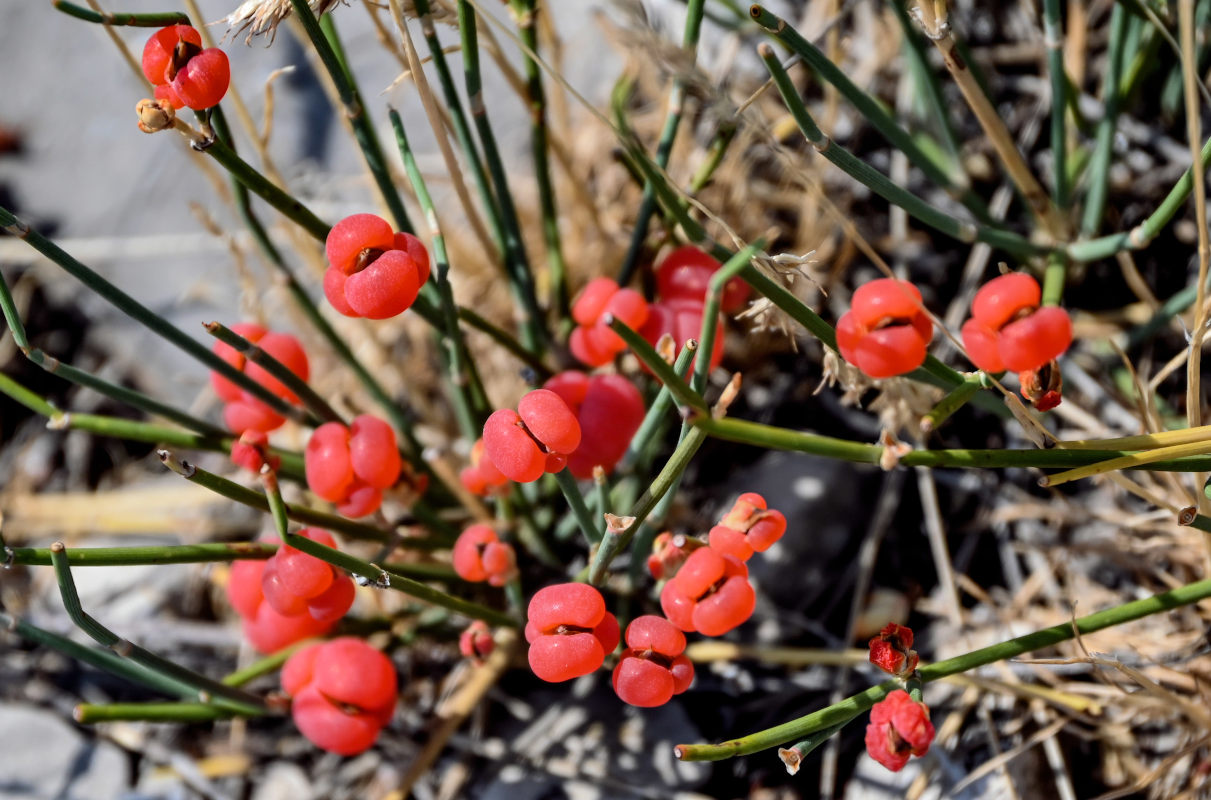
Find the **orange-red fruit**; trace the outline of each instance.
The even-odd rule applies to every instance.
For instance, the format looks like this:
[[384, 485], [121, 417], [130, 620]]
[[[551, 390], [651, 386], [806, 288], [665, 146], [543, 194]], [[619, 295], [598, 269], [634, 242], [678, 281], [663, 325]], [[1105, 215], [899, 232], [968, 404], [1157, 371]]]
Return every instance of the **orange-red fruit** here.
[[306, 613], [294, 616], [281, 615], [265, 600], [262, 588], [262, 580], [266, 562], [241, 560], [233, 562], [226, 587], [229, 601], [243, 620], [243, 631], [245, 636], [258, 652], [267, 654], [272, 653], [304, 639], [326, 634], [335, 626], [337, 619], [321, 621]]
[[[656, 269], [657, 292], [663, 300], [682, 298], [695, 301], [701, 306], [705, 304], [711, 277], [723, 265], [711, 256], [693, 245], [685, 245], [670, 252]], [[750, 292], [748, 284], [738, 277], [729, 280], [725, 285], [720, 303], [721, 310], [726, 313], [733, 313], [741, 309], [747, 301]]]
[[873, 706], [865, 736], [866, 748], [871, 757], [893, 772], [897, 772], [905, 766], [911, 755], [920, 756], [927, 752], [935, 734], [926, 706], [913, 700], [907, 692], [898, 689], [889, 693], [886, 698]]
[[[781, 538], [786, 531], [787, 523], [785, 517], [780, 511], [768, 509], [765, 499], [758, 493], [744, 493], [736, 501], [733, 506], [721, 519], [719, 525], [740, 533], [744, 535], [746, 543], [756, 552], [763, 552]], [[719, 537], [721, 543], [735, 541], [735, 537], [720, 532]], [[738, 551], [729, 554], [740, 558], [739, 553], [744, 550], [731, 543], [730, 547]], [[711, 531], [711, 545], [715, 545], [715, 531]]]
[[850, 311], [841, 317], [836, 328], [838, 350], [844, 358], [871, 378], [886, 378], [909, 373], [924, 362], [933, 330], [932, 322], [921, 306], [921, 293], [911, 283], [888, 278], [880, 278], [862, 285], [854, 293]]
[[706, 544], [700, 540], [680, 534], [675, 535], [668, 531], [658, 534], [653, 543], [652, 551], [647, 560], [647, 566], [653, 577], [658, 581], [673, 578], [692, 552]]
[[742, 561], [719, 553], [706, 546], [693, 552], [675, 576], [666, 583], [661, 594], [661, 605], [666, 617], [684, 632], [699, 632], [708, 636], [719, 636], [745, 622], [751, 615], [755, 607], [755, 593], [747, 578], [747, 569]]
[[227, 55], [220, 48], [208, 48], [189, 59], [178, 71], [171, 83], [171, 87], [183, 105], [195, 110], [207, 109], [217, 105], [225, 95], [230, 83], [230, 67]]
[[488, 581], [492, 586], [502, 586], [516, 574], [516, 563], [514, 549], [507, 543], [501, 542], [495, 530], [486, 524], [478, 523], [470, 526], [462, 532], [456, 541], [452, 551], [453, 566], [457, 574], [465, 580], [472, 582]]
[[467, 490], [478, 496], [486, 496], [507, 485], [510, 480], [484, 455], [484, 446], [482, 437], [477, 439], [471, 450], [470, 465], [459, 472], [459, 477], [462, 484]]
[[363, 213], [347, 217], [332, 227], [326, 240], [325, 248], [330, 267], [325, 273], [323, 286], [326, 297], [337, 311], [345, 315], [373, 319], [385, 319], [400, 314], [412, 305], [430, 273], [428, 252], [418, 238], [406, 233], [394, 233], [388, 223], [376, 215]]
[[1066, 351], [1072, 340], [1071, 319], [1063, 309], [1053, 306], [1040, 307], [1041, 291], [1036, 280], [1026, 273], [1009, 273], [990, 280], [978, 291], [972, 305], [972, 317], [960, 329], [964, 345], [973, 364], [987, 372], [1037, 370]]
[[869, 640], [869, 661], [892, 675], [906, 679], [917, 668], [919, 661], [918, 655], [912, 648], [914, 637], [911, 629], [894, 623], [890, 623], [883, 628], [879, 634]]
[[[355, 593], [352, 578], [324, 561], [284, 544], [266, 563], [261, 580], [265, 601], [279, 613], [288, 616], [307, 614], [322, 622], [334, 622], [344, 616], [352, 605]], [[331, 534], [317, 528], [303, 528], [298, 535], [330, 547], [335, 547], [336, 543]]]
[[606, 611], [604, 601], [595, 587], [579, 583], [567, 583], [546, 587], [535, 593], [529, 604], [525, 634], [530, 645], [528, 659], [535, 676], [549, 682], [561, 682], [593, 672], [601, 666], [605, 655], [616, 647], [619, 639], [618, 623], [614, 615]]
[[[224, 403], [224, 419], [229, 428], [238, 433], [249, 431], [269, 432], [283, 425], [285, 419], [262, 401], [213, 370], [210, 376], [213, 389]], [[256, 323], [239, 323], [231, 326], [231, 330], [249, 341], [280, 362], [303, 381], [309, 380], [309, 365], [306, 354], [298, 340], [293, 335], [271, 332]], [[260, 366], [250, 361], [233, 347], [222, 342], [216, 342], [213, 348], [214, 353], [277, 396], [291, 403], [298, 403], [298, 398], [279, 381], [270, 375]]]
[[483, 431], [484, 453], [501, 474], [516, 482], [530, 482], [536, 480], [546, 472], [556, 472], [564, 468], [568, 457], [581, 443], [581, 431], [576, 416], [559, 395], [547, 389], [538, 389], [530, 392], [520, 400], [518, 411], [503, 408], [493, 412], [485, 423]]
[[158, 86], [170, 83], [174, 76], [173, 57], [179, 43], [191, 45], [201, 50], [202, 40], [199, 32], [191, 26], [182, 24], [167, 26], [157, 31], [147, 40], [142, 56], [142, 69], [145, 76], [151, 84]]
[[652, 707], [663, 705], [674, 695], [686, 691], [693, 679], [693, 665], [683, 654], [686, 644], [685, 635], [666, 619], [651, 615], [637, 617], [628, 627], [625, 636], [627, 646], [613, 672], [612, 683], [621, 700], [629, 704], [641, 707]]
[[594, 466], [601, 466], [609, 475], [625, 453], [645, 414], [643, 399], [637, 388], [625, 377], [615, 374], [590, 376], [580, 371], [566, 371], [556, 375], [544, 384], [544, 388], [558, 394], [576, 416], [581, 432], [581, 440], [578, 447], [568, 456], [568, 468], [576, 478], [585, 479], [592, 477]]
[[355, 755], [366, 750], [374, 743], [380, 731], [391, 719], [397, 699], [397, 677], [395, 668], [387, 657], [363, 641], [352, 637], [342, 637], [302, 649], [289, 658], [282, 671], [282, 689], [293, 698], [291, 709], [293, 719], [303, 735], [320, 748], [343, 755]]
[[604, 365], [626, 349], [625, 342], [601, 320], [608, 313], [638, 331], [648, 318], [648, 305], [641, 294], [629, 288], [620, 288], [616, 282], [608, 278], [597, 278], [588, 283], [573, 304], [572, 315], [578, 326], [572, 333], [569, 344], [573, 355], [587, 365], [594, 367]]
[[254, 473], [259, 473], [264, 465], [268, 464], [271, 470], [277, 470], [280, 465], [280, 457], [268, 455], [268, 437], [264, 432], [253, 430], [247, 430], [232, 444], [231, 459], [234, 464]]
[[352, 517], [363, 516], [377, 510], [381, 503], [381, 491], [395, 484], [403, 467], [393, 431], [384, 421], [370, 415], [359, 415], [348, 428], [338, 422], [327, 422], [314, 430], [304, 452], [304, 463], [308, 486], [319, 496], [336, 504], [342, 514]]
[[172, 25], [157, 31], [146, 42], [142, 58], [142, 69], [145, 76], [156, 87], [156, 98], [170, 101], [175, 108], [186, 106], [196, 110], [206, 109], [218, 104], [227, 91], [230, 81], [230, 67], [226, 54], [218, 48], [202, 49], [201, 36], [197, 30], [187, 25]]
[[495, 641], [487, 624], [480, 620], [475, 620], [460, 634], [459, 643], [460, 653], [478, 664], [488, 657], [495, 648]]

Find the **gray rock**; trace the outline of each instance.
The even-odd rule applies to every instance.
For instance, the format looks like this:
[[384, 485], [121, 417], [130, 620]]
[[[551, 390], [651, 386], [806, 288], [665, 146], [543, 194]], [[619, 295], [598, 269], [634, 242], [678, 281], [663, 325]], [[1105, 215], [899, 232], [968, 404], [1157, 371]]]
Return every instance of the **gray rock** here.
[[84, 735], [50, 711], [32, 706], [0, 704], [0, 750], [3, 767], [0, 777], [0, 800], [108, 800], [120, 798], [129, 781], [127, 760], [119, 748], [107, 742]]

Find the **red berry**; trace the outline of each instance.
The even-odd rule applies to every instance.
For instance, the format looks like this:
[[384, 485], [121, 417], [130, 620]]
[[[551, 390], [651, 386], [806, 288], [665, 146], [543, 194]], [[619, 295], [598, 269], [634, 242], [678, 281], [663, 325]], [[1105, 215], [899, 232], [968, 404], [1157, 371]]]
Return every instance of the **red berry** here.
[[[756, 552], [763, 552], [782, 537], [786, 530], [787, 524], [784, 514], [776, 510], [768, 510], [765, 499], [758, 493], [745, 493], [740, 496], [730, 510], [720, 521], [720, 525], [744, 534], [748, 545]], [[721, 534], [721, 542], [728, 539], [728, 534]]]
[[335, 309], [344, 315], [378, 319], [384, 319], [398, 315], [411, 306], [429, 275], [428, 252], [416, 237], [406, 233], [393, 233], [389, 224], [374, 214], [351, 215], [337, 223], [330, 231], [326, 241], [326, 253], [330, 266], [324, 277], [324, 293]]
[[897, 689], [888, 694], [886, 698], [873, 706], [871, 710], [870, 722], [866, 730], [865, 739], [867, 750], [871, 757], [890, 770], [896, 772], [903, 768], [912, 755], [921, 756], [927, 751], [935, 735], [934, 727], [930, 721], [928, 709], [921, 703], [914, 701], [907, 692]]
[[197, 53], [201, 51], [202, 40], [199, 32], [190, 25], [178, 24], [160, 29], [151, 36], [146, 43], [142, 56], [142, 70], [148, 81], [155, 86], [159, 86], [170, 83], [175, 75], [174, 56], [179, 50], [187, 52], [191, 44]]
[[354, 755], [368, 749], [376, 739], [380, 729], [390, 721], [397, 699], [397, 676], [394, 666], [386, 656], [361, 640], [350, 637], [342, 637], [298, 651], [290, 657], [282, 671], [283, 690], [293, 697], [291, 712], [297, 726], [308, 739], [323, 749], [343, 755]]
[[647, 560], [648, 569], [656, 580], [670, 579], [676, 574], [692, 552], [706, 544], [700, 540], [680, 534], [674, 535], [669, 532], [663, 532], [654, 539], [652, 551]]
[[[692, 245], [685, 245], [670, 252], [656, 269], [657, 292], [662, 299], [683, 298], [696, 301], [700, 306], [705, 304], [711, 278], [722, 265], [707, 253]], [[725, 286], [720, 304], [721, 311], [732, 314], [743, 307], [749, 295], [749, 286], [740, 277], [729, 279]]]
[[681, 630], [688, 632], [696, 631], [708, 636], [719, 636], [740, 625], [750, 617], [755, 607], [755, 594], [747, 578], [747, 569], [743, 563], [733, 558], [719, 554], [708, 546], [697, 550], [691, 554], [675, 577], [666, 582], [661, 594], [661, 604], [667, 618]]
[[557, 472], [566, 465], [566, 456], [580, 444], [581, 432], [575, 415], [559, 395], [545, 388], [532, 391], [521, 399], [518, 413], [508, 409], [499, 409], [489, 416], [483, 430], [484, 453], [496, 468], [509, 479], [518, 482], [530, 482], [538, 479], [545, 472]]
[[295, 616], [286, 616], [279, 613], [265, 600], [262, 588], [266, 562], [242, 560], [232, 564], [226, 588], [229, 600], [243, 620], [244, 635], [259, 652], [268, 654], [307, 638], [324, 635], [334, 627], [336, 619], [321, 621], [306, 613]]
[[624, 377], [616, 374], [589, 376], [579, 371], [568, 371], [558, 374], [544, 384], [544, 388], [559, 395], [576, 416], [581, 432], [581, 443], [568, 457], [568, 467], [576, 478], [585, 479], [592, 477], [594, 466], [601, 466], [609, 475], [622, 457], [643, 420], [645, 412], [642, 396], [632, 383]]
[[626, 349], [625, 342], [600, 319], [609, 313], [635, 330], [641, 329], [648, 317], [648, 305], [641, 294], [629, 288], [619, 288], [616, 282], [607, 278], [596, 278], [586, 286], [573, 304], [572, 315], [578, 326], [573, 332], [569, 345], [574, 356], [590, 366], [602, 366]]
[[462, 655], [470, 659], [477, 664], [481, 664], [491, 653], [495, 647], [495, 642], [490, 630], [484, 621], [475, 620], [460, 634], [459, 643], [459, 648]]
[[220, 102], [230, 85], [230, 67], [227, 55], [220, 48], [208, 48], [190, 58], [177, 72], [171, 83], [171, 87], [183, 104], [191, 109], [200, 110], [211, 108]]
[[467, 490], [478, 496], [486, 496], [507, 485], [510, 480], [484, 455], [484, 446], [482, 437], [477, 439], [471, 450], [471, 462], [470, 466], [460, 471], [460, 481]]
[[277, 470], [280, 465], [280, 457], [267, 455], [268, 451], [268, 437], [264, 432], [256, 430], [247, 430], [232, 444], [231, 459], [234, 464], [254, 473], [259, 473], [264, 465], [268, 464], [271, 470]]
[[693, 680], [693, 666], [683, 654], [686, 644], [685, 635], [666, 619], [650, 615], [637, 617], [628, 627], [625, 635], [627, 647], [613, 673], [612, 683], [620, 698], [631, 705], [649, 707], [663, 705], [675, 694], [685, 691]]
[[[265, 602], [281, 615], [288, 616], [308, 615], [318, 621], [327, 623], [337, 621], [347, 613], [353, 602], [355, 593], [352, 578], [322, 560], [284, 544], [265, 564], [261, 579], [261, 585]], [[330, 547], [335, 547], [336, 543], [331, 534], [320, 529], [305, 528], [299, 531], [299, 535]]]
[[1034, 278], [1024, 273], [1011, 273], [992, 279], [978, 291], [972, 305], [972, 317], [960, 329], [964, 345], [973, 364], [987, 372], [999, 372], [1007, 369], [1019, 372], [1039, 369], [1065, 352], [1072, 340], [1071, 320], [1064, 310], [1054, 306], [1040, 307], [1041, 291]]
[[[212, 370], [210, 377], [212, 387], [221, 400], [228, 402], [240, 401], [243, 391], [226, 377]], [[246, 357], [233, 347], [221, 341], [216, 341], [212, 349], [214, 353], [239, 371], [243, 372], [246, 364]], [[238, 323], [230, 326], [230, 330], [255, 344], [268, 333], [267, 329], [255, 323]]]
[[920, 366], [924, 361], [933, 330], [932, 322], [922, 308], [920, 292], [911, 283], [883, 277], [864, 284], [855, 291], [850, 311], [843, 315], [837, 325], [837, 344], [842, 357], [872, 378], [886, 378], [908, 373]]
[[[229, 428], [238, 433], [249, 431], [267, 433], [281, 426], [285, 419], [261, 400], [216, 372], [211, 372], [211, 383], [217, 395], [227, 404], [224, 409], [224, 419]], [[298, 340], [293, 335], [271, 332], [253, 322], [231, 325], [231, 329], [279, 361], [303, 381], [309, 380], [309, 365], [306, 354]], [[288, 402], [297, 403], [299, 399], [279, 381], [234, 348], [222, 342], [216, 342], [213, 351], [227, 362], [270, 391]]]
[[[639, 332], [654, 347], [666, 333], [673, 338], [678, 354], [687, 340], [700, 338], [704, 307], [701, 301], [680, 297], [675, 297], [650, 304], [648, 320]], [[724, 316], [720, 314], [717, 321], [716, 334], [711, 352], [709, 365], [711, 369], [718, 367], [722, 359], [724, 348]]]
[[336, 504], [343, 515], [354, 517], [363, 516], [377, 510], [381, 503], [381, 490], [393, 486], [400, 476], [402, 465], [393, 430], [385, 422], [369, 415], [361, 415], [353, 420], [350, 429], [337, 422], [327, 422], [314, 430], [304, 452], [304, 465], [309, 488], [319, 496]]
[[455, 543], [452, 553], [452, 561], [456, 573], [465, 580], [473, 582], [487, 581], [494, 586], [502, 586], [514, 577], [516, 571], [514, 550], [511, 545], [499, 541], [497, 534], [490, 526], [480, 523], [466, 528]]
[[586, 584], [567, 583], [546, 587], [536, 592], [529, 603], [526, 636], [530, 644], [528, 660], [536, 676], [548, 682], [561, 682], [593, 672], [601, 666], [606, 652], [614, 650], [618, 641], [618, 627], [616, 618], [606, 611], [604, 601], [597, 589]]
[[711, 528], [708, 535], [709, 547], [722, 555], [733, 557], [739, 561], [746, 562], [752, 557], [754, 550], [744, 533], [723, 525], [718, 525]]

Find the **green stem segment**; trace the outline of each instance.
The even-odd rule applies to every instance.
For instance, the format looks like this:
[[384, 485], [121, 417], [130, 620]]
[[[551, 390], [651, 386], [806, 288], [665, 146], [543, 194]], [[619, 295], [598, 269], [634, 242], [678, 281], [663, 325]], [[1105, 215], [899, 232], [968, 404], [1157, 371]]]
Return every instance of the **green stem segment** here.
[[1070, 197], [1067, 167], [1066, 118], [1067, 79], [1064, 67], [1063, 40], [1060, 0], [1043, 0], [1045, 44], [1047, 50], [1051, 95], [1051, 113], [1050, 128], [1053, 180], [1052, 195], [1058, 208], [1067, 208]]
[[[1211, 580], [1204, 580], [1147, 598], [1118, 606], [920, 668], [918, 672], [921, 681], [927, 683], [1042, 649], [1107, 628], [1200, 601], [1211, 596]], [[682, 760], [720, 760], [756, 752], [846, 723], [901, 686], [898, 681], [889, 680], [828, 707], [775, 727], [717, 745], [707, 744], [677, 745], [675, 755]]]
[[569, 470], [565, 468], [553, 474], [571, 509], [588, 547], [592, 548], [598, 544], [599, 540], [597, 526], [576, 480]]
[[[1088, 169], [1090, 180], [1080, 227], [1081, 235], [1087, 237], [1096, 233], [1102, 222], [1108, 191], [1110, 165], [1113, 156], [1114, 138], [1120, 98], [1121, 78], [1124, 66], [1124, 43], [1130, 15], [1121, 4], [1115, 4], [1111, 14], [1110, 31], [1106, 72], [1103, 80], [1102, 95], [1104, 114], [1098, 125], [1094, 150]], [[1049, 3], [1058, 5], [1058, 0], [1048, 0]]]
[[73, 717], [79, 724], [92, 724], [121, 721], [141, 721], [163, 723], [196, 723], [227, 719], [238, 715], [233, 711], [206, 704], [190, 703], [116, 703], [114, 704], [78, 704], [73, 711]]
[[[238, 560], [261, 560], [270, 558], [277, 550], [277, 545], [264, 542], [238, 542], [163, 546], [73, 548], [64, 552], [70, 567], [96, 567], [223, 562]], [[53, 564], [51, 548], [9, 548], [5, 553], [5, 563], [32, 566], [49, 566]]]
[[63, 0], [53, 0], [52, 4], [55, 9], [68, 15], [92, 23], [115, 26], [160, 28], [176, 24], [191, 24], [188, 15], [180, 12], [156, 12], [142, 13], [120, 12], [97, 12]]

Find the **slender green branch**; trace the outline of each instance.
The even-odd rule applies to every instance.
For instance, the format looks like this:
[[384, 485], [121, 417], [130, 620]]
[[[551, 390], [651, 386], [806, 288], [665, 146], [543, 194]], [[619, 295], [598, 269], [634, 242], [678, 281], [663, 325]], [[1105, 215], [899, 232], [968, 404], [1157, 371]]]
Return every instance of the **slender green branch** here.
[[[235, 543], [205, 543], [201, 544], [125, 547], [72, 548], [66, 551], [67, 562], [73, 567], [154, 565], [219, 562], [268, 559], [276, 552], [278, 546], [265, 542], [239, 542]], [[9, 548], [6, 553], [7, 563], [32, 566], [52, 566], [52, 550], [48, 548]]]
[[646, 340], [624, 322], [607, 313], [602, 320], [623, 339], [639, 360], [667, 387], [679, 402], [703, 412], [708, 410], [707, 404], [700, 394], [692, 389], [656, 351]]
[[765, 239], [759, 238], [735, 254], [713, 274], [710, 280], [703, 311], [701, 330], [698, 340], [703, 356], [696, 360], [690, 386], [693, 391], [700, 395], [705, 393], [709, 369], [716, 336], [722, 335], [717, 329], [721, 299], [727, 282], [744, 269], [748, 267], [753, 257], [765, 247]]
[[910, 215], [941, 232], [959, 241], [966, 243], [981, 241], [1022, 258], [1043, 253], [1046, 249], [1017, 234], [983, 224], [962, 221], [931, 205], [897, 184], [834, 142], [820, 130], [807, 110], [786, 71], [778, 61], [771, 46], [763, 42], [757, 49], [785, 102], [805, 137], [820, 154], [844, 172], [889, 202], [902, 208]]
[[543, 382], [554, 374], [553, 370], [544, 363], [539, 356], [527, 349], [510, 334], [486, 319], [472, 309], [465, 306], [458, 306], [458, 317], [474, 328], [489, 336], [495, 342], [507, 350], [534, 372], [535, 381]]
[[101, 645], [109, 648], [121, 657], [128, 658], [147, 669], [160, 673], [196, 689], [198, 699], [212, 702], [219, 707], [246, 715], [259, 715], [265, 713], [267, 709], [263, 701], [254, 695], [228, 686], [180, 666], [118, 636], [101, 624], [82, 609], [64, 544], [57, 542], [50, 548], [52, 561], [64, 606], [69, 616], [78, 627]]
[[225, 676], [221, 681], [226, 685], [236, 687], [242, 686], [261, 676], [274, 672], [281, 668], [291, 655], [309, 645], [315, 643], [318, 639], [306, 639], [285, 647], [248, 665]]
[[590, 549], [596, 546], [600, 540], [597, 524], [592, 513], [589, 509], [576, 479], [567, 468], [554, 473], [554, 477], [567, 501], [587, 544]]
[[299, 421], [306, 420], [302, 410], [287, 403], [248, 377], [181, 330], [124, 292], [21, 221], [7, 209], [0, 208], [0, 229], [23, 240], [116, 308], [212, 370], [217, 372], [264, 402], [280, 415]]
[[159, 28], [177, 24], [191, 24], [188, 15], [180, 12], [156, 12], [142, 13], [120, 12], [97, 12], [63, 0], [52, 0], [53, 7], [59, 11], [76, 18], [93, 23], [114, 26], [145, 27]]
[[337, 412], [301, 378], [277, 359], [252, 342], [218, 322], [210, 322], [203, 325], [206, 331], [220, 341], [232, 347], [248, 359], [262, 368], [301, 400], [303, 404], [316, 418], [317, 423], [331, 421], [343, 422], [341, 415]]
[[224, 142], [216, 140], [203, 151], [226, 169], [234, 179], [267, 202], [287, 218], [294, 222], [314, 238], [321, 242], [325, 241], [330, 227], [298, 200], [277, 186], [237, 155], [235, 151]]
[[[1144, 599], [1134, 601], [983, 648], [943, 661], [921, 667], [918, 673], [921, 681], [926, 683], [1056, 645], [1074, 638], [1192, 603], [1211, 597], [1211, 580], [1204, 580]], [[674, 755], [682, 760], [720, 760], [756, 752], [843, 724], [868, 709], [900, 685], [898, 681], [889, 680], [828, 707], [775, 727], [717, 745], [707, 744], [677, 745]]]
[[[1080, 227], [1081, 235], [1087, 237], [1096, 233], [1101, 224], [1107, 199], [1110, 166], [1113, 155], [1115, 131], [1121, 96], [1119, 91], [1124, 65], [1125, 40], [1129, 16], [1123, 5], [1115, 4], [1111, 15], [1107, 65], [1102, 86], [1103, 115], [1098, 124], [1095, 147], [1088, 169], [1090, 180]], [[1048, 0], [1048, 2], [1058, 4], [1058, 0]]]
[[350, 123], [356, 140], [374, 180], [399, 230], [413, 233], [413, 228], [401, 199], [392, 181], [382, 149], [359, 93], [353, 74], [344, 62], [344, 55], [331, 14], [324, 15], [323, 20], [317, 20], [306, 0], [291, 0], [294, 11], [335, 86], [346, 116]]
[[1058, 306], [1061, 301], [1067, 273], [1067, 257], [1061, 252], [1048, 253], [1042, 288], [1042, 305]]
[[[684, 110], [688, 87], [688, 75], [678, 73], [674, 78], [669, 97], [668, 108], [655, 155], [655, 162], [662, 171], [668, 166], [672, 149]], [[657, 208], [655, 189], [650, 183], [645, 181], [644, 189], [627, 253], [620, 268], [617, 279], [620, 286], [629, 283], [636, 267], [646, 239], [651, 216]], [[695, 61], [703, 16], [705, 0], [687, 0], [685, 24], [683, 34], [682, 47], [689, 59], [689, 66], [692, 70]]]
[[[663, 384], [648, 410], [639, 428], [633, 437], [620, 463], [627, 469], [635, 464], [646, 447], [654, 440], [665, 423], [668, 414], [674, 407], [674, 399], [671, 391], [667, 385]], [[682, 346], [673, 365], [674, 373], [684, 380], [688, 376], [695, 353], [700, 349], [697, 341], [689, 340]]]
[[1064, 67], [1063, 43], [1064, 39], [1061, 18], [1060, 0], [1044, 0], [1044, 31], [1051, 91], [1051, 110], [1050, 131], [1053, 179], [1052, 193], [1055, 204], [1061, 209], [1067, 208], [1070, 198], [1067, 167], [1066, 100], [1068, 82]]
[[936, 430], [939, 426], [974, 397], [984, 386], [986, 378], [982, 372], [978, 372], [966, 377], [960, 385], [952, 390], [929, 412], [920, 421], [921, 430], [926, 433]]
[[85, 703], [76, 705], [72, 713], [75, 721], [81, 724], [93, 724], [120, 721], [131, 721], [193, 723], [227, 719], [237, 716], [236, 712], [211, 705], [194, 703], [136, 703], [90, 704]]
[[750, 6], [750, 16], [789, 49], [801, 57], [820, 79], [834, 86], [885, 139], [899, 150], [935, 184], [947, 190], [979, 219], [986, 222], [992, 219], [985, 204], [971, 188], [957, 182], [930, 154], [923, 150], [911, 134], [899, 125], [879, 102], [858, 87], [816, 47], [780, 18], [760, 5]]
[[286, 544], [363, 578], [376, 586], [395, 589], [416, 599], [474, 619], [480, 619], [490, 624], [508, 627], [517, 627], [519, 622], [508, 615], [485, 606], [450, 595], [406, 576], [386, 566], [370, 563], [296, 534], [287, 533], [283, 538]]

